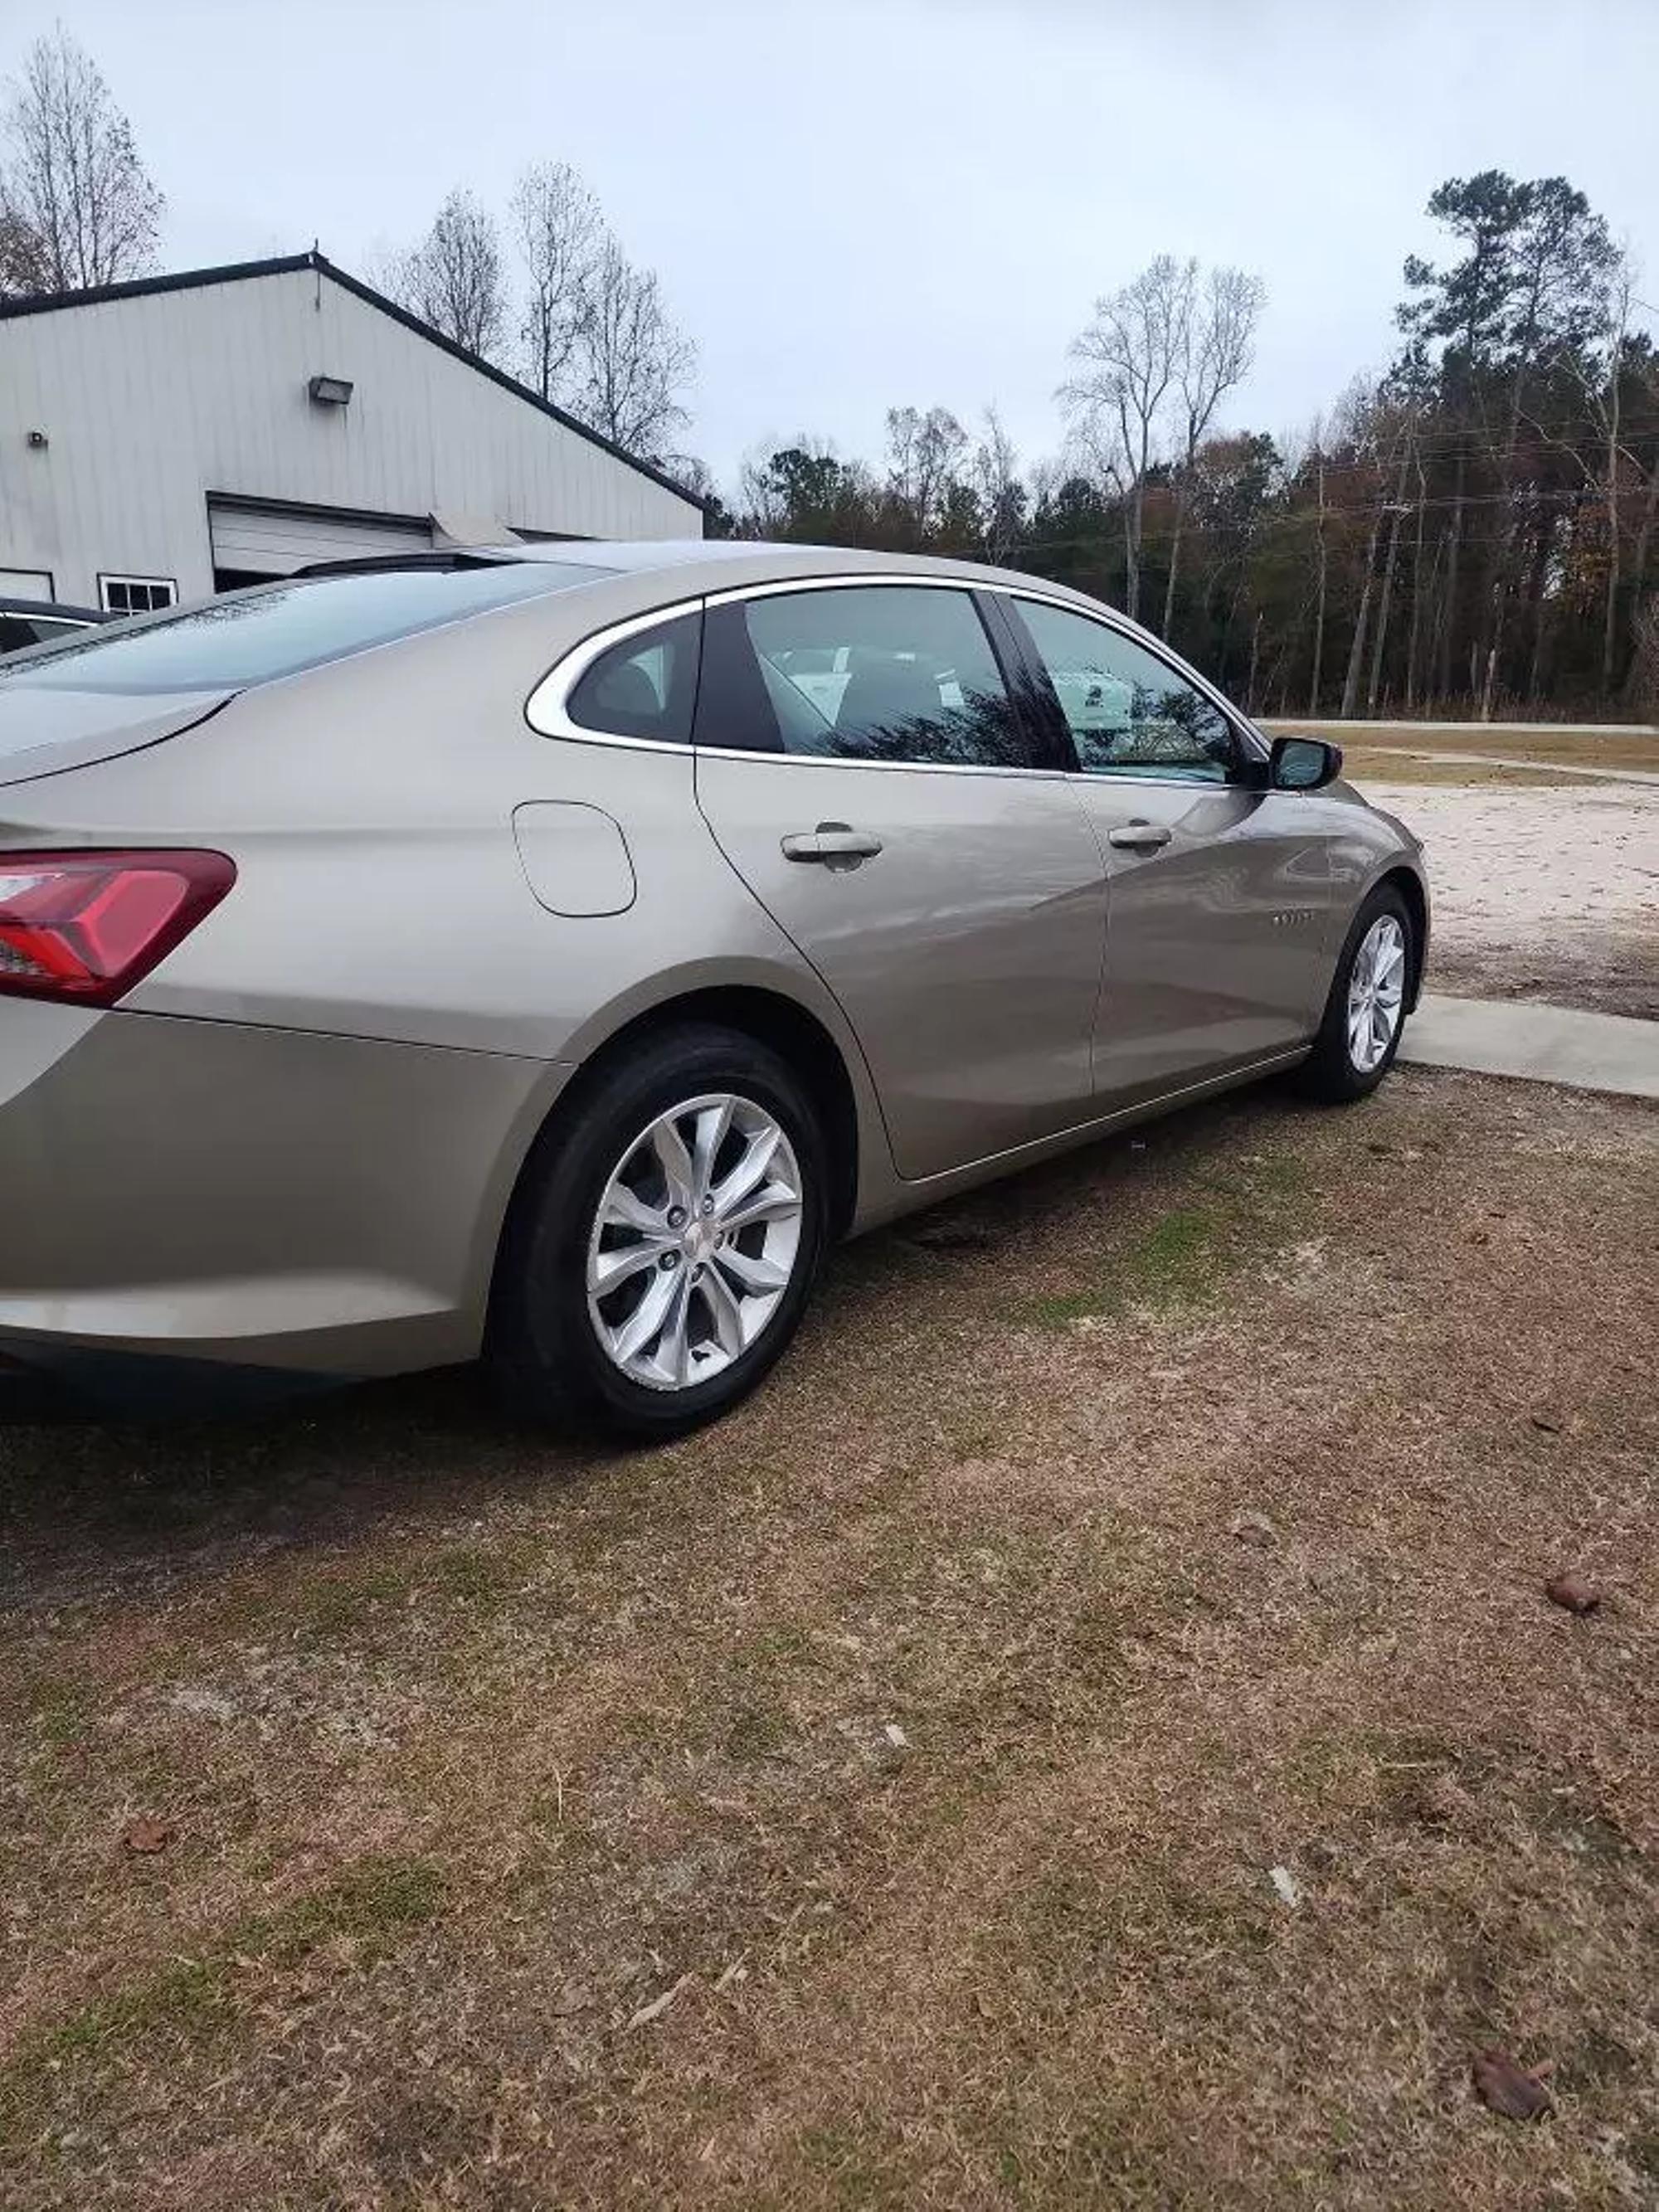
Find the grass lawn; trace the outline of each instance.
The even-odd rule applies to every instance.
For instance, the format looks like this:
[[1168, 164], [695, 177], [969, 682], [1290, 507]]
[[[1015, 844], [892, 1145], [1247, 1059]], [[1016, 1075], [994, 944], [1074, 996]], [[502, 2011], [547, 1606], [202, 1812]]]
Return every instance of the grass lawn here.
[[[1358, 726], [1310, 720], [1273, 724], [1274, 734], [1292, 729], [1342, 744], [1347, 755], [1471, 754], [1503, 761], [1552, 763], [1563, 768], [1587, 766], [1601, 769], [1632, 769], [1659, 773], [1659, 732], [1638, 734], [1588, 731], [1566, 732], [1542, 723], [1527, 730], [1491, 731], [1474, 722], [1460, 726], [1429, 724], [1419, 728]], [[1394, 775], [1396, 781], [1415, 780], [1422, 763], [1401, 760]]]
[[[377, 1388], [234, 1425], [0, 1429], [0, 2204], [28, 2208], [847, 2207], [1629, 2208], [1659, 2197], [1659, 1437], [1653, 1391], [1659, 1121], [1638, 1105], [1408, 1070], [1361, 1109], [1321, 1114], [1269, 1089], [1052, 1165], [841, 1253], [798, 1352], [757, 1401], [702, 1438], [638, 1456], [586, 1451], [504, 1427], [463, 1376]], [[1474, 2100], [1469, 2062], [1491, 2043], [1553, 2069], [1554, 2113], [1521, 2126]], [[1607, 1593], [1582, 1620], [1546, 1601], [1544, 1581], [1574, 1565]], [[161, 1849], [123, 1844], [136, 1816], [166, 1824]]]

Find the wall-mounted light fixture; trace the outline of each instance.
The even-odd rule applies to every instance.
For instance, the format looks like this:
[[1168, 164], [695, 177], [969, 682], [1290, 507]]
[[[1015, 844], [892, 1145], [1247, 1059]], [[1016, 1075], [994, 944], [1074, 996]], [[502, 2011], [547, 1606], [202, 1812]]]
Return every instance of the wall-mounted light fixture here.
[[45, 430], [38, 428], [32, 428], [27, 432], [26, 441], [30, 449], [41, 450], [47, 448], [49, 442], [48, 434]]
[[331, 406], [345, 406], [350, 402], [355, 386], [350, 380], [320, 374], [309, 379], [307, 388], [310, 398], [315, 404]]

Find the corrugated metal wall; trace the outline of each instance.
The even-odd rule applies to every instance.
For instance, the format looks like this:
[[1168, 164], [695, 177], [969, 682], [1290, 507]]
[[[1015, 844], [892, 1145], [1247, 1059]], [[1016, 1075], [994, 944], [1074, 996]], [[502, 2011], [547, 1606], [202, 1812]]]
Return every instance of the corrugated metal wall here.
[[[588, 537], [647, 538], [701, 536], [701, 511], [355, 295], [325, 273], [307, 270], [0, 319], [0, 568], [51, 570], [60, 598], [96, 603], [99, 573], [174, 577], [185, 599], [213, 589], [207, 499], [210, 491], [407, 516], [449, 514], [495, 519], [513, 529]], [[306, 387], [316, 374], [350, 379], [356, 389], [345, 408], [313, 404]], [[44, 448], [27, 445], [32, 430], [46, 433]]]

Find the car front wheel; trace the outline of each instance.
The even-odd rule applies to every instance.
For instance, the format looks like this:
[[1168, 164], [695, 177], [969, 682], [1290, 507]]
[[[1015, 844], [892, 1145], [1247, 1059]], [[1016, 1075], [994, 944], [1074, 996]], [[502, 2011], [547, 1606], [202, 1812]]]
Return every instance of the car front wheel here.
[[1353, 920], [1337, 965], [1320, 1031], [1301, 1074], [1304, 1088], [1316, 1097], [1338, 1103], [1360, 1098], [1376, 1088], [1392, 1065], [1400, 1044], [1414, 959], [1413, 926], [1403, 896], [1387, 883], [1372, 892]]
[[800, 1317], [821, 1254], [825, 1210], [825, 1144], [810, 1100], [788, 1065], [752, 1038], [701, 1025], [663, 1034], [611, 1069], [564, 1115], [527, 1171], [501, 1256], [491, 1347], [495, 1364], [526, 1409], [546, 1417], [585, 1413], [640, 1435], [669, 1437], [717, 1417], [751, 1389], [784, 1350]]

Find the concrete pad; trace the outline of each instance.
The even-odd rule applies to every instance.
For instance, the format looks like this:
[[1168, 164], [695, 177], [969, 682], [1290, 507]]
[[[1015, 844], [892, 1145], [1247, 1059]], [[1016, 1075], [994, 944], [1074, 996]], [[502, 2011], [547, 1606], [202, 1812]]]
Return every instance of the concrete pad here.
[[1405, 1029], [1399, 1057], [1405, 1060], [1644, 1097], [1659, 1097], [1659, 1022], [1516, 1000], [1485, 1000], [1426, 994]]

